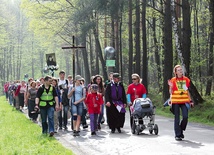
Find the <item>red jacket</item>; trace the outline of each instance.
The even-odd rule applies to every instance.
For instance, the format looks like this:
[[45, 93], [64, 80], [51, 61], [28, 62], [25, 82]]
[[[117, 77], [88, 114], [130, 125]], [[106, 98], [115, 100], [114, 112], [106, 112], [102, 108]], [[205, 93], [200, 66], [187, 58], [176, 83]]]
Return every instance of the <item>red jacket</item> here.
[[86, 104], [88, 108], [88, 113], [91, 114], [95, 114], [93, 113], [99, 114], [100, 112], [100, 105], [102, 105], [104, 103], [102, 94], [96, 93], [89, 93], [87, 96], [86, 100], [85, 101]]

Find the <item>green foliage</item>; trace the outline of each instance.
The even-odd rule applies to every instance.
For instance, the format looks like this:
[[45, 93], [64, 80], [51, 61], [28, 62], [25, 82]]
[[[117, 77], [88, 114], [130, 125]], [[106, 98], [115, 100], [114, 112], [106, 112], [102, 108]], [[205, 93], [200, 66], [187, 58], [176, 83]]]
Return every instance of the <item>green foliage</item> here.
[[6, 102], [4, 97], [0, 97], [1, 102], [0, 103], [1, 106], [0, 111], [0, 118], [1, 116], [0, 125], [0, 133], [1, 131], [0, 137], [1, 141], [0, 142], [0, 154], [6, 154], [4, 155], [15, 154], [20, 154], [27, 155], [29, 154], [34, 155], [45, 154], [50, 155], [54, 153], [55, 154], [74, 154], [69, 150], [64, 148], [55, 138], [46, 136], [41, 134], [41, 128], [37, 125], [33, 123], [29, 120], [21, 113], [17, 111]]

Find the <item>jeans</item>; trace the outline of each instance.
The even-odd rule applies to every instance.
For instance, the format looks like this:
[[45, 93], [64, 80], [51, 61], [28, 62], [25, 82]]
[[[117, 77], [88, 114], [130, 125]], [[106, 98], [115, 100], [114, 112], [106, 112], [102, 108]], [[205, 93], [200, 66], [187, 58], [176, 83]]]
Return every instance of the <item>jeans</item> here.
[[[49, 133], [52, 132], [54, 132], [54, 107], [47, 107], [49, 108], [44, 108], [42, 109], [41, 107], [40, 112], [42, 123], [42, 132], [43, 134], [47, 133], [48, 129], [49, 126]], [[48, 124], [47, 121], [47, 117], [48, 119]]]
[[10, 105], [13, 105], [13, 95], [11, 94], [9, 94], [9, 101]]
[[[188, 110], [185, 104], [173, 104], [172, 107], [174, 111], [174, 127], [175, 135], [176, 137], [180, 137], [183, 133], [183, 132], [186, 128], [188, 121]], [[180, 108], [182, 112], [182, 119], [180, 122]]]
[[58, 111], [54, 111], [54, 128], [56, 132], [57, 130], [59, 125], [59, 121], [58, 118], [59, 118], [58, 115], [59, 117], [59, 112]]
[[97, 130], [97, 120], [98, 114], [92, 114], [88, 115], [90, 116], [90, 122], [91, 132], [93, 132]]
[[101, 109], [98, 119], [98, 124], [100, 124], [104, 115], [104, 104], [101, 105]]
[[8, 92], [6, 90], [5, 94], [7, 100], [8, 98]]
[[[62, 120], [64, 124], [63, 124], [65, 128], [67, 126], [67, 122], [68, 118], [67, 118], [69, 107], [69, 105], [65, 105], [65, 107], [63, 104], [63, 109], [61, 112], [60, 110], [58, 118], [59, 120], [59, 126], [61, 129], [62, 125]], [[62, 115], [62, 113], [63, 114], [63, 118]], [[62, 112], [63, 110], [63, 113]]]
[[71, 112], [73, 116], [77, 115], [82, 116], [83, 110], [83, 103], [81, 103], [83, 102], [79, 103], [76, 105], [72, 104], [72, 107]]

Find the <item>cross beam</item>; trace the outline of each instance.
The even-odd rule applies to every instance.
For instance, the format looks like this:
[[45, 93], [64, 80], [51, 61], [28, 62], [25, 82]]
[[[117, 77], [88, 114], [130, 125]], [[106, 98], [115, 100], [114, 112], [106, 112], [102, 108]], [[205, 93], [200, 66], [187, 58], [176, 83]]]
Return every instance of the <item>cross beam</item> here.
[[72, 46], [63, 46], [62, 49], [73, 49], [73, 87], [75, 87], [74, 81], [75, 75], [75, 54], [74, 50], [77, 49], [82, 49], [86, 47], [82, 46], [75, 46], [75, 36], [72, 36], [72, 44], [73, 42]]

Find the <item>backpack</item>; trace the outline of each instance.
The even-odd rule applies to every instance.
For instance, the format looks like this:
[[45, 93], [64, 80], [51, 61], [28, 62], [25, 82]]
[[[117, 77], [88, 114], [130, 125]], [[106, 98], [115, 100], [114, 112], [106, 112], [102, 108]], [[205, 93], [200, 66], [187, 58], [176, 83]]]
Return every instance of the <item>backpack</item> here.
[[69, 100], [67, 96], [68, 94], [68, 89], [63, 89], [64, 91], [62, 94], [62, 103], [64, 106], [69, 105]]
[[[62, 103], [64, 106], [69, 105], [69, 100], [67, 96], [68, 94], [68, 88], [67, 89], [63, 89], [64, 92], [62, 94]], [[68, 86], [68, 81], [66, 78], [65, 82], [66, 80], [66, 85]], [[59, 78], [58, 81], [59, 83]]]

